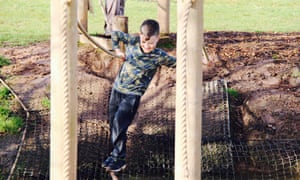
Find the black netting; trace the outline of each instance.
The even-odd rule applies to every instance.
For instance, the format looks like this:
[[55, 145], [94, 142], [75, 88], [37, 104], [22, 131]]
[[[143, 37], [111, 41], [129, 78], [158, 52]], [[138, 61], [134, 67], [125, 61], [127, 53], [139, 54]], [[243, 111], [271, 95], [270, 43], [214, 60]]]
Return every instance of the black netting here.
[[12, 175], [12, 179], [47, 179], [49, 176], [49, 168], [50, 138], [49, 112], [35, 111], [37, 112], [31, 111], [29, 119], [27, 122], [26, 136], [20, 150], [21, 150], [20, 156], [18, 157], [17, 162]]
[[[231, 136], [229, 113], [229, 106], [226, 82], [217, 79], [217, 81], [205, 82], [203, 88], [203, 127], [202, 150], [202, 179], [286, 179], [293, 178], [299, 175], [300, 151], [300, 142], [295, 140], [261, 141], [236, 142]], [[175, 105], [175, 86], [162, 83], [152, 91], [152, 86], [142, 99], [138, 114], [129, 129], [128, 137], [128, 166], [125, 171], [119, 174], [120, 179], [174, 179]], [[101, 163], [109, 152], [109, 131], [107, 119], [107, 104], [111, 86], [111, 82], [92, 75], [80, 72], [78, 99], [78, 125], [78, 179], [110, 179], [109, 175], [101, 167]], [[50, 117], [48, 111], [32, 111], [28, 123], [25, 139], [21, 147], [21, 152], [12, 174], [12, 179], [49, 179], [49, 121]]]

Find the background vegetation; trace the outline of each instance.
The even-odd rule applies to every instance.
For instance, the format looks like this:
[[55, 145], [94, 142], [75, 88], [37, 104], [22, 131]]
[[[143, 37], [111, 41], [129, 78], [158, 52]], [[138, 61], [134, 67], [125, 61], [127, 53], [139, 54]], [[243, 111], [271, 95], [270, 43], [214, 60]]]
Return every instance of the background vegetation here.
[[17, 107], [17, 102], [13, 100], [14, 98], [11, 94], [11, 92], [6, 88], [0, 85], [0, 134], [7, 133], [18, 133], [23, 125], [23, 120], [20, 116], [16, 114], [18, 112], [14, 112], [15, 107]]
[[[299, 0], [254, 0], [250, 1], [246, 0], [204, 0], [204, 27], [206, 31], [234, 31], [263, 32], [294, 32], [300, 30], [300, 5]], [[36, 0], [32, 1], [18, 0], [0, 0], [0, 45], [20, 45], [36, 41], [50, 40], [50, 0]], [[157, 4], [155, 0], [127, 0], [126, 3], [125, 15], [129, 17], [129, 32], [138, 32], [139, 25], [145, 18], [157, 18]], [[94, 13], [89, 13], [89, 34], [103, 33], [104, 18], [99, 4], [99, 0], [92, 0], [94, 7]], [[177, 0], [171, 0], [171, 21], [170, 28], [172, 32], [176, 32], [177, 22]]]

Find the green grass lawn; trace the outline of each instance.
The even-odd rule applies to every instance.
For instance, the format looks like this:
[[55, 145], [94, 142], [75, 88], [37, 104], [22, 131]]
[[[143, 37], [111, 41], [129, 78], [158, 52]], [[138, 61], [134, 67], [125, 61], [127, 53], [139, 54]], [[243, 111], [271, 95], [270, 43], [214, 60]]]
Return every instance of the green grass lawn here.
[[[205, 31], [230, 31], [267, 32], [291, 32], [300, 31], [300, 5], [299, 0], [254, 0], [250, 1], [246, 0], [204, 0], [204, 27]], [[50, 0], [36, 0], [32, 1], [18, 0], [0, 0], [0, 45], [6, 43], [22, 45], [30, 42], [48, 40], [50, 39]], [[157, 4], [155, 1], [133, 0], [126, 0], [125, 15], [129, 17], [129, 32], [138, 32], [139, 26], [142, 21], [147, 18], [157, 18]], [[93, 0], [94, 10], [93, 14], [89, 13], [89, 23], [88, 25], [90, 34], [103, 33], [104, 18], [99, 4], [99, 0]], [[177, 22], [177, 0], [171, 0], [170, 28], [171, 32], [176, 32]]]
[[42, 0], [34, 0], [30, 1], [22, 0], [10, 0], [8, 1], [4, 0], [0, 0], [0, 5], [1, 9], [0, 14], [0, 46], [4, 42], [9, 42], [15, 44], [25, 44], [29, 42], [38, 41], [49, 39], [50, 29], [50, 1]]
[[213, 30], [219, 31], [218, 30], [250, 31], [279, 32], [293, 32], [300, 31], [300, 4], [299, 0], [251, 0], [253, 1], [245, 0], [205, 0], [204, 11], [204, 24], [205, 29], [210, 31]]

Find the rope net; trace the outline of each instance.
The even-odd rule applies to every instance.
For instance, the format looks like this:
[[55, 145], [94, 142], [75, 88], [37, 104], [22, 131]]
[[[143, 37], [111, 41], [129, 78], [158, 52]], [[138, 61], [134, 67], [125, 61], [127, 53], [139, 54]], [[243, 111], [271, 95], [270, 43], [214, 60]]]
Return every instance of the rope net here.
[[[231, 127], [229, 115], [230, 105], [228, 100], [227, 83], [223, 80], [218, 80], [203, 83], [203, 107], [202, 170], [202, 179], [232, 179], [236, 178], [251, 179], [276, 179], [296, 177], [299, 170], [300, 143], [298, 140], [290, 141], [285, 140], [279, 141], [261, 141], [245, 142], [241, 141], [235, 142], [231, 136]], [[162, 69], [161, 83], [157, 86], [152, 85], [143, 97], [140, 105], [139, 112], [129, 130], [128, 137], [128, 166], [125, 171], [119, 174], [120, 179], [174, 179], [174, 139], [175, 117], [175, 85], [167, 78], [173, 74], [172, 70]], [[79, 81], [78, 128], [78, 169], [77, 173], [78, 179], [110, 179], [110, 175], [101, 168], [101, 163], [109, 152], [109, 129], [107, 119], [107, 104], [111, 87], [111, 81], [80, 70]], [[12, 172], [11, 179], [49, 179], [49, 112], [45, 111], [31, 111], [27, 124], [27, 130], [19, 158], [16, 162], [16, 166]]]

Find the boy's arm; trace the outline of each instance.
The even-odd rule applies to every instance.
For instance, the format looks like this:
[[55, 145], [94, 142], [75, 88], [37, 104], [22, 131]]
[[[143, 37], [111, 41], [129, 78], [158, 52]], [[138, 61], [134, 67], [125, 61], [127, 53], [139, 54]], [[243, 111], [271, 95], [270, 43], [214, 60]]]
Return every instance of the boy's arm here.
[[113, 31], [111, 34], [112, 45], [112, 49], [115, 50], [116, 55], [121, 57], [124, 61], [126, 56], [125, 53], [120, 50], [120, 42], [124, 42], [123, 43], [125, 46], [129, 44], [130, 43], [135, 43], [139, 40], [137, 38], [126, 33], [119, 31]]
[[123, 60], [125, 60], [126, 56], [125, 58], [125, 53], [123, 52], [118, 48], [116, 49], [114, 49], [117, 56], [118, 56]]
[[113, 31], [111, 34], [112, 45], [112, 49], [114, 50], [116, 49], [120, 49], [120, 42], [123, 42], [125, 45], [128, 44], [130, 37], [130, 35], [120, 31]]
[[177, 67], [176, 66], [176, 57], [168, 55], [166, 52], [162, 51], [161, 54], [161, 65], [163, 65], [173, 68]]

